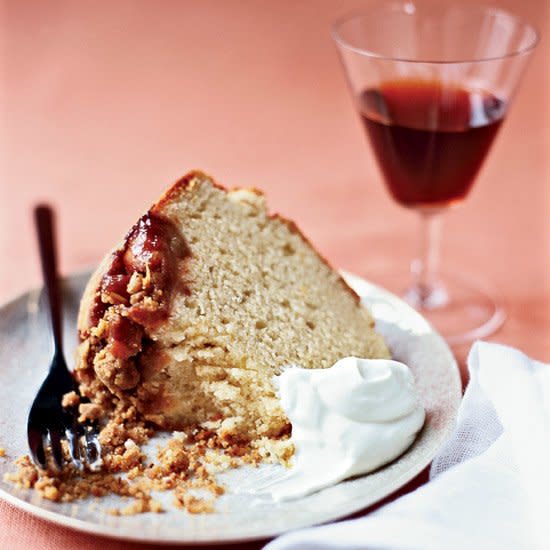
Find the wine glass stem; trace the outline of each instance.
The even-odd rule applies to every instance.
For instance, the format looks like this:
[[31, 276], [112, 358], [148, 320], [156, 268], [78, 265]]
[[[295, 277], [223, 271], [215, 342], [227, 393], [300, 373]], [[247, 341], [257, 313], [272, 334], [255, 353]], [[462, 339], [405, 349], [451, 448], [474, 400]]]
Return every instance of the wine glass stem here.
[[406, 299], [419, 309], [434, 309], [444, 306], [448, 301], [447, 293], [439, 278], [440, 243], [441, 231], [441, 221], [439, 212], [430, 212], [420, 211], [420, 221], [421, 225], [420, 246], [418, 257], [411, 263], [411, 271], [413, 275], [413, 285], [406, 294]]

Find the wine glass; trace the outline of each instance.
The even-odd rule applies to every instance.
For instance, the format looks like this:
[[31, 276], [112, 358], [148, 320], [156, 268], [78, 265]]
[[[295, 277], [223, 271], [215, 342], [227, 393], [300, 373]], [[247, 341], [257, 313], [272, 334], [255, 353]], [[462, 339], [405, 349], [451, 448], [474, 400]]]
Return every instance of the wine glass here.
[[[537, 31], [514, 15], [500, 9], [480, 5], [423, 0], [376, 0], [369, 3], [364, 13], [343, 18], [334, 24], [333, 33], [352, 94], [388, 191], [397, 203], [418, 212], [422, 225], [419, 257], [413, 261], [401, 289], [406, 300], [422, 312], [451, 343], [455, 344], [486, 336], [500, 327], [506, 315], [498, 300], [478, 284], [455, 274], [442, 277], [439, 268], [440, 219], [443, 212], [464, 201], [504, 119], [527, 63], [538, 41]], [[396, 274], [388, 273], [381, 282], [389, 287]]]

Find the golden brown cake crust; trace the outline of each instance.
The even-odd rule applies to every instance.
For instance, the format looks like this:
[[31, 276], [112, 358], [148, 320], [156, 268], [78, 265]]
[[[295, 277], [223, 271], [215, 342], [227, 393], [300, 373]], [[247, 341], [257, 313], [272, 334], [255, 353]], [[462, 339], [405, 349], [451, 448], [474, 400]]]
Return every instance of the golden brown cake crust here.
[[194, 181], [201, 181], [208, 180], [213, 186], [227, 193], [227, 188], [216, 182], [209, 176], [200, 170], [192, 170], [174, 183], [159, 199], [151, 208], [152, 211], [161, 212], [167, 204], [177, 199], [183, 193], [189, 190]]

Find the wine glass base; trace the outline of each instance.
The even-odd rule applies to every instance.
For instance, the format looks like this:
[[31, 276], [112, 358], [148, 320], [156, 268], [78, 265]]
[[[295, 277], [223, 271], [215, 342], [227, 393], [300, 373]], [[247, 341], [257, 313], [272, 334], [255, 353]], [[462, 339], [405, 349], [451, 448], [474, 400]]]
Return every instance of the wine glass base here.
[[445, 281], [429, 293], [425, 293], [420, 289], [411, 286], [411, 272], [406, 270], [389, 271], [366, 273], [368, 279], [400, 296], [423, 315], [445, 339], [451, 345], [461, 345], [491, 335], [501, 327], [506, 317], [499, 295], [493, 288], [489, 289], [479, 282], [453, 273], [441, 272], [441, 280]]

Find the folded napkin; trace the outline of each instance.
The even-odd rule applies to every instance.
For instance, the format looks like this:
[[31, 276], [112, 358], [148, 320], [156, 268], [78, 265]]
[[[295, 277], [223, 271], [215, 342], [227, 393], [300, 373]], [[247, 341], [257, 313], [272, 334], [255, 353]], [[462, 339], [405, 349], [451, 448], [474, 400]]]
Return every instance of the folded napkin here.
[[456, 430], [432, 463], [429, 483], [363, 518], [289, 533], [269, 543], [265, 550], [362, 549], [422, 549], [550, 549], [550, 365], [531, 360], [516, 349], [478, 341], [471, 349], [468, 360], [470, 379], [458, 414]]

